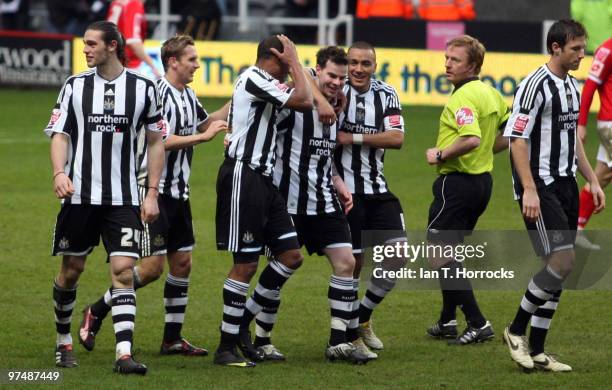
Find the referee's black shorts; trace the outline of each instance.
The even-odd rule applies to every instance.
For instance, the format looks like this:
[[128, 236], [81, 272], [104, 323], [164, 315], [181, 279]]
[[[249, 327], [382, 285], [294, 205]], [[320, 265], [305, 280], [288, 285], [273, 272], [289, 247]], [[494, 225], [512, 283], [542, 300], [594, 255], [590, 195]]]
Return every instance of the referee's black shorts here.
[[[531, 222], [524, 219], [525, 225], [529, 232], [530, 239], [537, 255], [541, 257], [547, 256], [553, 252], [574, 248], [577, 228], [579, 205], [579, 191], [575, 178], [571, 177], [567, 178], [556, 178], [554, 182], [537, 190], [540, 201], [540, 216], [536, 222]], [[522, 213], [522, 196], [518, 203]]]
[[455, 244], [463, 242], [465, 236], [471, 234], [479, 218], [486, 208], [490, 199], [492, 190], [492, 178], [489, 172], [475, 175], [456, 172], [439, 176], [433, 183], [432, 190], [434, 198], [430, 206], [429, 213], [427, 238], [429, 242], [436, 243]]
[[241, 161], [226, 158], [219, 170], [217, 182], [216, 232], [217, 246], [218, 250], [227, 250], [233, 252], [235, 262], [243, 263], [256, 262], [265, 245], [269, 248], [272, 255], [277, 256], [289, 250], [301, 248], [297, 238], [297, 234], [286, 208], [286, 202], [272, 183], [272, 179], [257, 172]]

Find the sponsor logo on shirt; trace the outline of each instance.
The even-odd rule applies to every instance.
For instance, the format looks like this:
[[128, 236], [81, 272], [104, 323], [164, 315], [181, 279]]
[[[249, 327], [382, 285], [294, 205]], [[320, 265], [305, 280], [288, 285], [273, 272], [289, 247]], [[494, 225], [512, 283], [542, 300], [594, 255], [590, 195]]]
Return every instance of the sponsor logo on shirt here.
[[474, 116], [472, 111], [470, 108], [466, 107], [461, 107], [456, 111], [455, 115], [456, 121], [459, 126], [463, 126], [465, 125], [472, 124], [474, 120]]
[[513, 127], [514, 132], [523, 133], [527, 126], [529, 122], [530, 118], [530, 116], [525, 114], [519, 114], [516, 118]]
[[56, 108], [52, 110], [52, 114], [49, 122], [47, 126], [47, 128], [52, 128], [59, 119], [61, 116], [61, 110]]
[[130, 124], [130, 121], [128, 117], [123, 115], [99, 114], [87, 114], [87, 127], [89, 131], [94, 132], [112, 132], [119, 133], [128, 132]]
[[388, 117], [389, 125], [389, 126], [393, 127], [402, 125], [401, 124], [401, 116], [399, 115], [392, 115]]

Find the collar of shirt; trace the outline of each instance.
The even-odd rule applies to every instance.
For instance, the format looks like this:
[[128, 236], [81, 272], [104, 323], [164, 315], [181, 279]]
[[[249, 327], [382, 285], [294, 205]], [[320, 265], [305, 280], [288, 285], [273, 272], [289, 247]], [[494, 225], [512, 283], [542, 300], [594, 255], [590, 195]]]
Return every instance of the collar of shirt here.
[[479, 80], [479, 77], [475, 76], [473, 77], [467, 78], [458, 83], [455, 87], [452, 93], [454, 93], [460, 88], [464, 85], [472, 81]]

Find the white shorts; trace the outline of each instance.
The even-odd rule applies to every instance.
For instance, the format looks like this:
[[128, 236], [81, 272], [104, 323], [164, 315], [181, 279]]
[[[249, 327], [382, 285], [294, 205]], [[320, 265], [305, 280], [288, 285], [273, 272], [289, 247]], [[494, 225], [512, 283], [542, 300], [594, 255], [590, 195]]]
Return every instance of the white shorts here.
[[598, 121], [597, 125], [599, 137], [601, 142], [598, 149], [597, 160], [605, 164], [610, 168], [612, 168], [612, 121]]

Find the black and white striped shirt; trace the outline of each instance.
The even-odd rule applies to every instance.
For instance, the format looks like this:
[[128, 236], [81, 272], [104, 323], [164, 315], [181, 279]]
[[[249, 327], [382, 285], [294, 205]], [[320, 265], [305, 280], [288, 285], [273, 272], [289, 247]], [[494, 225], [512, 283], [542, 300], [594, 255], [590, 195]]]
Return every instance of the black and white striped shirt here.
[[235, 82], [230, 109], [228, 124], [231, 131], [229, 138], [229, 145], [226, 150], [226, 157], [247, 163], [251, 168], [267, 176], [271, 176], [275, 160], [276, 130], [276, 120], [277, 112], [289, 99], [291, 92], [286, 85], [275, 79], [265, 71], [255, 66], [251, 66], [242, 73]]
[[[183, 136], [189, 136], [197, 133], [198, 126], [207, 120], [208, 114], [202, 106], [195, 93], [190, 87], [186, 86], [182, 92], [171, 85], [165, 77], [156, 81], [159, 91], [163, 106], [163, 115], [168, 124], [168, 135]], [[189, 196], [189, 181], [193, 151], [193, 145], [183, 149], [165, 152], [165, 162], [159, 185], [159, 192], [176, 199], [188, 200]], [[147, 169], [146, 140], [142, 136], [139, 142], [139, 158], [140, 162], [139, 185], [146, 186]]]
[[333, 155], [336, 145], [337, 124], [325, 125], [320, 122], [317, 110], [310, 110], [302, 113], [286, 108], [279, 112], [277, 124], [278, 131], [277, 144], [277, 158], [274, 170], [273, 182], [287, 201], [287, 210], [291, 214], [321, 215], [340, 211], [341, 209], [331, 178], [331, 169], [333, 162]]
[[100, 77], [94, 69], [68, 78], [60, 93], [50, 121], [44, 131], [49, 137], [58, 132], [66, 135], [70, 138], [68, 157], [65, 172], [72, 181], [75, 192], [65, 203], [101, 205], [139, 205], [137, 186], [137, 138], [143, 127], [149, 131], [161, 132], [164, 125], [161, 114], [161, 104], [157, 88], [154, 82], [126, 68], [116, 79], [109, 81]]
[[[503, 136], [517, 138], [525, 138], [528, 144], [531, 172], [537, 187], [551, 184], [557, 177], [574, 177], [577, 168], [576, 151], [576, 134], [580, 97], [578, 84], [574, 77], [567, 75], [565, 79], [561, 79], [553, 74], [545, 64], [529, 75], [520, 83], [515, 94], [511, 116], [506, 126]], [[513, 177], [515, 185], [515, 195], [522, 193], [518, 176], [513, 168]]]
[[[361, 94], [347, 83], [344, 88], [344, 92], [347, 98], [347, 103], [344, 112], [340, 117], [340, 129], [351, 133], [362, 134], [373, 134], [393, 130], [404, 131], [404, 124], [401, 112], [401, 105], [397, 93], [393, 87], [381, 81], [372, 79], [369, 90]], [[383, 166], [385, 150], [364, 145], [353, 144], [353, 145], [341, 145], [336, 152], [335, 158], [338, 172], [346, 184], [349, 191], [354, 194], [379, 194], [388, 192], [388, 187], [383, 172]]]

